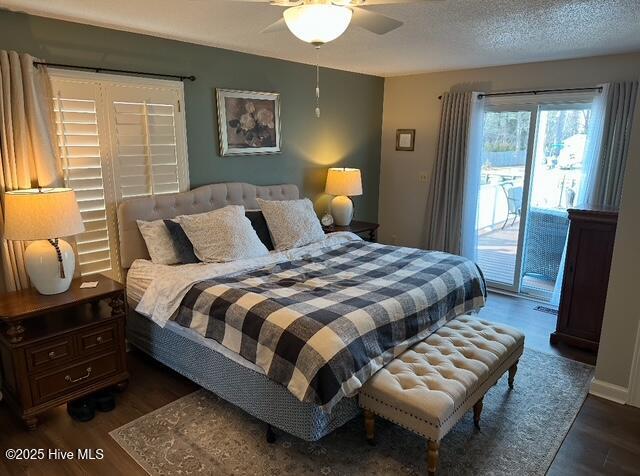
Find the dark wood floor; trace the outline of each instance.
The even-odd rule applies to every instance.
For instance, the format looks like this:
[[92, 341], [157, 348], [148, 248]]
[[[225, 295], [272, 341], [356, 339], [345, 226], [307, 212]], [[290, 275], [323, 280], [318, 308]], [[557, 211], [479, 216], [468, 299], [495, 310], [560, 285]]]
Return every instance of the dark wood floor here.
[[621, 405], [589, 395], [563, 443], [548, 473], [549, 476], [601, 475], [640, 475], [640, 408]]
[[[576, 419], [562, 445], [548, 473], [549, 476], [628, 475], [640, 475], [640, 408], [621, 405], [589, 395], [583, 405]], [[513, 326], [520, 329], [525, 333], [525, 346], [536, 350], [595, 365], [596, 355], [592, 353], [573, 348], [565, 345], [551, 346], [549, 342], [549, 335], [555, 328], [556, 316], [533, 309], [541, 303], [529, 300], [496, 293], [491, 293], [486, 306], [480, 313], [481, 318]]]
[[564, 345], [552, 346], [549, 341], [550, 332], [555, 331], [557, 316], [533, 309], [542, 304], [536, 301], [493, 292], [487, 300], [487, 306], [480, 311], [481, 318], [512, 326], [521, 330], [525, 333], [525, 346], [543, 352], [561, 356], [592, 365], [596, 364], [596, 354]]
[[[0, 404], [0, 475], [56, 476], [61, 475], [145, 475], [146, 473], [107, 433], [133, 420], [196, 390], [199, 386], [137, 351], [128, 352], [128, 367], [131, 377], [129, 385], [125, 391], [117, 396], [117, 406], [114, 411], [107, 413], [97, 413], [94, 419], [86, 423], [75, 422], [66, 414], [66, 406], [61, 406], [42, 415], [41, 422], [35, 432], [27, 432], [20, 421], [10, 413], [4, 404]], [[103, 449], [105, 454], [103, 461], [63, 461], [9, 462], [4, 456], [6, 448], [35, 448], [73, 450], [80, 448]]]
[[[105, 475], [123, 474], [130, 475], [147, 474], [109, 437], [108, 432], [199, 388], [195, 384], [138, 352], [128, 353], [128, 365], [132, 377], [129, 387], [118, 398], [118, 406], [114, 412], [99, 414], [89, 423], [76, 423], [67, 416], [65, 407], [60, 407], [42, 415], [41, 424], [35, 432], [26, 432], [19, 420], [10, 413], [4, 404], [0, 403], [0, 475]], [[640, 475], [640, 409], [619, 405], [589, 395], [548, 473], [554, 476], [579, 475]], [[526, 335], [526, 345], [534, 349], [560, 355], [589, 363], [594, 361], [594, 357], [568, 348], [555, 349], [548, 344], [548, 335], [554, 327], [555, 316], [532, 310], [538, 303], [492, 293], [486, 308], [481, 313], [481, 317], [509, 324], [522, 329]], [[105, 456], [103, 461], [68, 461], [8, 462], [4, 456], [6, 448], [34, 448], [72, 450], [79, 448], [103, 449]]]

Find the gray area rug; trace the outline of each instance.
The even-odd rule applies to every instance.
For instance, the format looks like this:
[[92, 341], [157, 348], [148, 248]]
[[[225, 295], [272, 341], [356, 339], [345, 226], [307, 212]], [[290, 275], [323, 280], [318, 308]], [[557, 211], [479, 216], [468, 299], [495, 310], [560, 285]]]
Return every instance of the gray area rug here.
[[[362, 417], [357, 418], [318, 442], [310, 443], [279, 432], [276, 444], [268, 444], [265, 440], [265, 424], [207, 391], [199, 390], [111, 432], [111, 436], [151, 475], [198, 474], [233, 475], [247, 474], [266, 475], [290, 474], [353, 475], [426, 474], [426, 444], [423, 439], [397, 426], [378, 419], [376, 426], [377, 445], [373, 447], [365, 443]], [[505, 375], [486, 395], [480, 431], [474, 429], [470, 411], [445, 438], [441, 445], [440, 475], [543, 475], [547, 470], [585, 399], [593, 371], [592, 367], [562, 358], [527, 349], [519, 364], [514, 391], [509, 391]]]

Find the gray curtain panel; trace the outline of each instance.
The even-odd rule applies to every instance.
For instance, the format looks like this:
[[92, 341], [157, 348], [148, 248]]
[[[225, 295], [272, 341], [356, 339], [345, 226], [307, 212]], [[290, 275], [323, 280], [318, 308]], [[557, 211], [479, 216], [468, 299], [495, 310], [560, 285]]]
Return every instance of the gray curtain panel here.
[[[4, 193], [7, 191], [37, 187], [61, 186], [63, 181], [55, 143], [53, 139], [52, 106], [49, 77], [43, 69], [36, 69], [33, 65], [34, 58], [26, 54], [19, 54], [13, 51], [0, 50], [0, 232], [4, 227]], [[21, 242], [11, 242], [0, 238], [0, 257], [5, 288], [9, 291], [23, 289], [30, 285], [24, 266], [23, 252], [26, 246]]]
[[460, 92], [458, 93], [445, 93], [442, 97], [442, 109], [436, 160], [432, 182], [430, 186], [428, 198], [426, 223], [426, 237], [425, 244], [427, 249], [440, 250], [460, 255], [463, 209], [463, 202], [468, 141], [473, 92]]
[[601, 146], [595, 173], [592, 195], [587, 199], [592, 205], [619, 208], [622, 191], [623, 177], [627, 160], [633, 117], [638, 94], [638, 81], [610, 82], [608, 88]]

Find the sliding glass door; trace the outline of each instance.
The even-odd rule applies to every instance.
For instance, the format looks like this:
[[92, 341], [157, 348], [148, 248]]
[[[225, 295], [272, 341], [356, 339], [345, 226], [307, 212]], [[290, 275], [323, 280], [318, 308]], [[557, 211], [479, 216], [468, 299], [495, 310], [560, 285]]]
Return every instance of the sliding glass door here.
[[481, 179], [477, 215], [477, 261], [491, 287], [522, 293], [546, 300], [550, 299], [559, 273], [568, 229], [567, 208], [577, 205], [576, 200], [583, 181], [582, 166], [589, 121], [590, 105], [588, 101], [540, 104], [501, 104], [485, 106], [483, 125], [483, 141]]
[[535, 127], [536, 110], [530, 109], [499, 108], [495, 107], [485, 111], [483, 125], [482, 167], [478, 203], [477, 226], [477, 252], [478, 262], [487, 280], [496, 287], [512, 291], [517, 291], [520, 276], [521, 242], [524, 212], [523, 208], [529, 163], [530, 152], [532, 148], [532, 131]]
[[578, 205], [577, 200], [584, 181], [583, 169], [584, 157], [590, 114], [590, 106], [582, 104], [541, 106], [538, 113], [538, 122], [536, 128], [536, 138], [530, 177], [530, 188], [528, 200], [527, 225], [525, 231], [523, 247], [521, 292], [545, 299], [550, 298], [558, 278], [568, 231], [567, 209]]

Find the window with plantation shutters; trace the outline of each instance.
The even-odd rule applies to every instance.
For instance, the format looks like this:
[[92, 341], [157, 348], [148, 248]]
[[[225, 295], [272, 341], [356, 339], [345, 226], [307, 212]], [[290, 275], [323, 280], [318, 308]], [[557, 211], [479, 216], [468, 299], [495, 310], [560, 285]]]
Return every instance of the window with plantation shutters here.
[[116, 129], [117, 149], [121, 194], [123, 198], [160, 193], [174, 193], [180, 191], [176, 151], [175, 112], [172, 104], [156, 104], [144, 102], [126, 102], [114, 101], [113, 108]]
[[97, 103], [99, 96], [99, 86], [89, 83], [58, 84], [53, 98], [57, 138], [63, 165], [64, 176], [66, 185], [75, 190], [81, 213], [85, 226], [85, 232], [76, 236], [76, 240], [80, 272], [84, 275], [109, 271], [113, 268], [110, 242], [112, 238], [108, 223], [103, 164], [103, 150], [98, 122]]
[[80, 271], [82, 275], [102, 273], [120, 279], [116, 216], [117, 205], [121, 201], [134, 197], [183, 191], [189, 189], [184, 116], [182, 83], [159, 80], [57, 70], [51, 70], [56, 129], [66, 184], [75, 190], [86, 230], [76, 238]]

